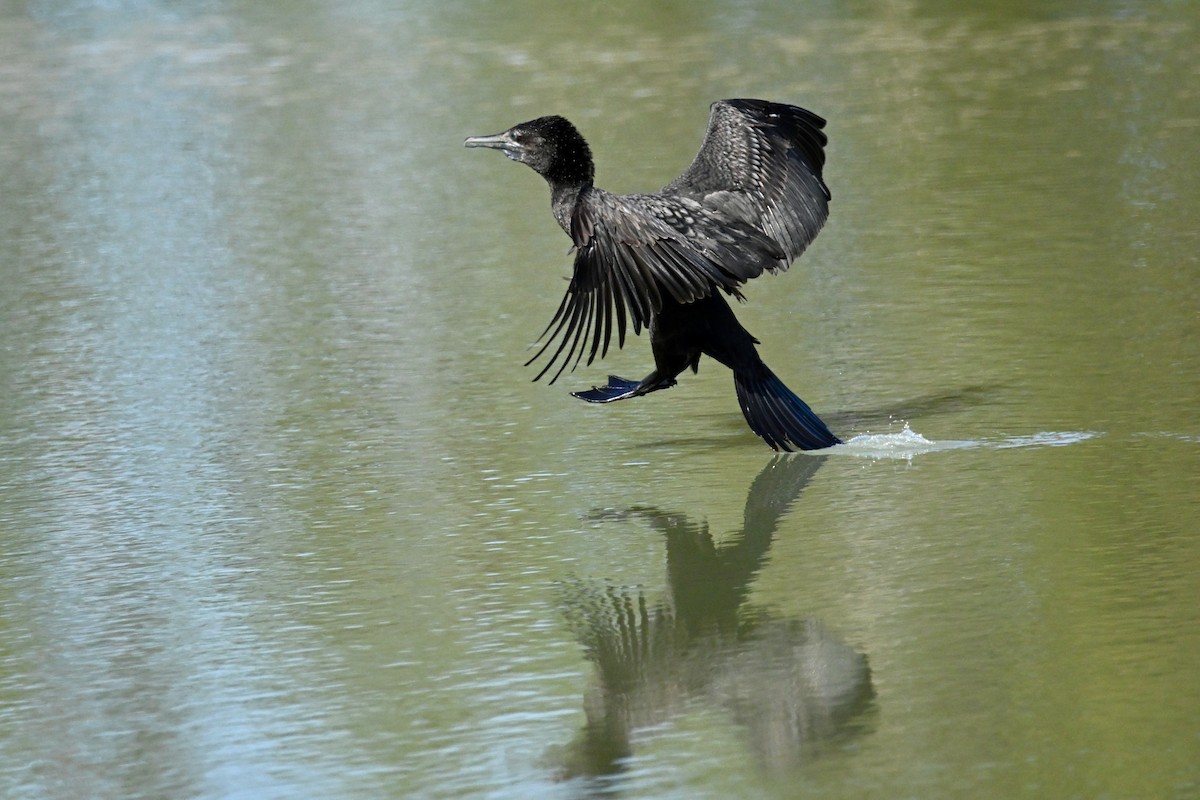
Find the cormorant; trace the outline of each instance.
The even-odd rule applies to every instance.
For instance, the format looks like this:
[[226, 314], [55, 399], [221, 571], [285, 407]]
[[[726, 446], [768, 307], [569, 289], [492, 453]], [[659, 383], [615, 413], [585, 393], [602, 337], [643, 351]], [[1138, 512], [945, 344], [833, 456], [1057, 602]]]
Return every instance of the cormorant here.
[[607, 403], [670, 387], [687, 367], [697, 372], [701, 353], [732, 369], [740, 407], [751, 429], [775, 450], [818, 449], [841, 443], [816, 414], [765, 365], [756, 352], [757, 340], [741, 326], [721, 292], [743, 299], [738, 286], [764, 272], [784, 271], [815, 237], [828, 216], [829, 190], [822, 180], [826, 120], [803, 108], [753, 99], [730, 99], [713, 103], [704, 142], [688, 170], [665, 187], [650, 194], [616, 195], [593, 186], [594, 164], [588, 144], [573, 125], [562, 116], [546, 116], [520, 124], [500, 134], [466, 138], [465, 146], [498, 149], [511, 159], [527, 164], [549, 182], [553, 216], [574, 242], [574, 271], [561, 305], [540, 338], [547, 339], [527, 365], [546, 352], [556, 339], [560, 342], [534, 380], [540, 379], [558, 364], [550, 383], [587, 355], [587, 364], [606, 354], [615, 326], [618, 347], [623, 347], [628, 322], [636, 335], [648, 327], [656, 368], [640, 382], [609, 375], [607, 385], [572, 394], [588, 402]]

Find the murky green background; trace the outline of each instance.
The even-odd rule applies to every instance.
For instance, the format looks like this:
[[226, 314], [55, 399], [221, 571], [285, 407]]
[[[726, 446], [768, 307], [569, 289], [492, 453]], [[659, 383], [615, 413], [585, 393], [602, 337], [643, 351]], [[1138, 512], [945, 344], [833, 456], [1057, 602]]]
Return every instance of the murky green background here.
[[[63, 3], [0, 3], [0, 773], [4, 798], [400, 798], [415, 797], [1196, 798], [1200, 788], [1200, 5], [1182, 2], [342, 3]], [[828, 117], [832, 221], [791, 273], [754, 282], [739, 313], [773, 367], [852, 445], [826, 456], [775, 460], [742, 423], [728, 373], [710, 363], [671, 392], [609, 407], [589, 407], [566, 394], [616, 373], [639, 377], [650, 367], [646, 341], [548, 387], [520, 364], [559, 301], [570, 262], [540, 178], [494, 153], [463, 150], [462, 139], [549, 112], [570, 116], [594, 144], [600, 185], [619, 191], [652, 190], [678, 173], [696, 151], [712, 99], [751, 95], [803, 104]]]

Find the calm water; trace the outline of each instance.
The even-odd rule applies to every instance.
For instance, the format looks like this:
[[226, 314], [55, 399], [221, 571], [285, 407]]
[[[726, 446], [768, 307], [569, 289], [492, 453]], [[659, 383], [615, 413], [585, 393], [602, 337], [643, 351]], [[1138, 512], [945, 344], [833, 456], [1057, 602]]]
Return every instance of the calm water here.
[[[0, 794], [7, 798], [398, 798], [417, 797], [1192, 798], [1200, 796], [1200, 62], [1200, 5], [1183, 3], [808, 3], [546, 5], [536, 4], [143, 3], [7, 3], [0, 8]], [[566, 392], [650, 366], [645, 340], [552, 386], [530, 383], [525, 350], [556, 308], [571, 263], [539, 178], [493, 153], [463, 150], [462, 139], [549, 112], [570, 116], [594, 144], [601, 186], [625, 192], [662, 186], [692, 158], [714, 98], [756, 95], [803, 104], [828, 117], [833, 218], [791, 273], [754, 282], [739, 313], [771, 364], [850, 444], [825, 455], [777, 459], [744, 428], [727, 373], [710, 363], [671, 392], [611, 407], [586, 407]]]

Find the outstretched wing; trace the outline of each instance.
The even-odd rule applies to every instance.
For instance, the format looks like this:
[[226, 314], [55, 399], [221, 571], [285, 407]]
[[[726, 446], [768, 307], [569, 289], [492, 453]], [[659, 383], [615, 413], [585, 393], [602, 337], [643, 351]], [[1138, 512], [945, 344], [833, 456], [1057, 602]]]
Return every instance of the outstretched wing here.
[[690, 198], [757, 228], [780, 244], [786, 256], [768, 268], [773, 271], [787, 268], [817, 235], [827, 218], [830, 193], [822, 178], [826, 137], [822, 130], [826, 120], [803, 108], [753, 99], [730, 99], [712, 104], [708, 128], [701, 149], [687, 170], [658, 194]]
[[587, 353], [587, 363], [606, 354], [616, 328], [618, 347], [623, 347], [627, 325], [631, 323], [635, 334], [650, 323], [652, 315], [660, 310], [665, 296], [678, 303], [690, 303], [719, 289], [738, 295], [737, 288], [757, 264], [758, 271], [782, 257], [778, 245], [760, 232], [727, 218], [691, 199], [648, 195], [619, 196], [589, 187], [577, 201], [570, 225], [576, 253], [572, 278], [558, 310], [540, 338], [546, 340], [527, 366], [558, 342], [556, 349], [534, 380], [538, 380], [558, 364], [551, 383], [570, 365], [573, 369]]

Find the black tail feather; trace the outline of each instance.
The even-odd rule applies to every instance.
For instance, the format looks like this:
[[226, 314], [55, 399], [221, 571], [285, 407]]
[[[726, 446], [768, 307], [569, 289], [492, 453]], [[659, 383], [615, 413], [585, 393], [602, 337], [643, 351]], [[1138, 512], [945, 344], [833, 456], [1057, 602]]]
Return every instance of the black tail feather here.
[[774, 449], [786, 451], [823, 449], [841, 442], [803, 400], [795, 394], [761, 362], [753, 368], [735, 370], [734, 377], [739, 404], [751, 429]]

